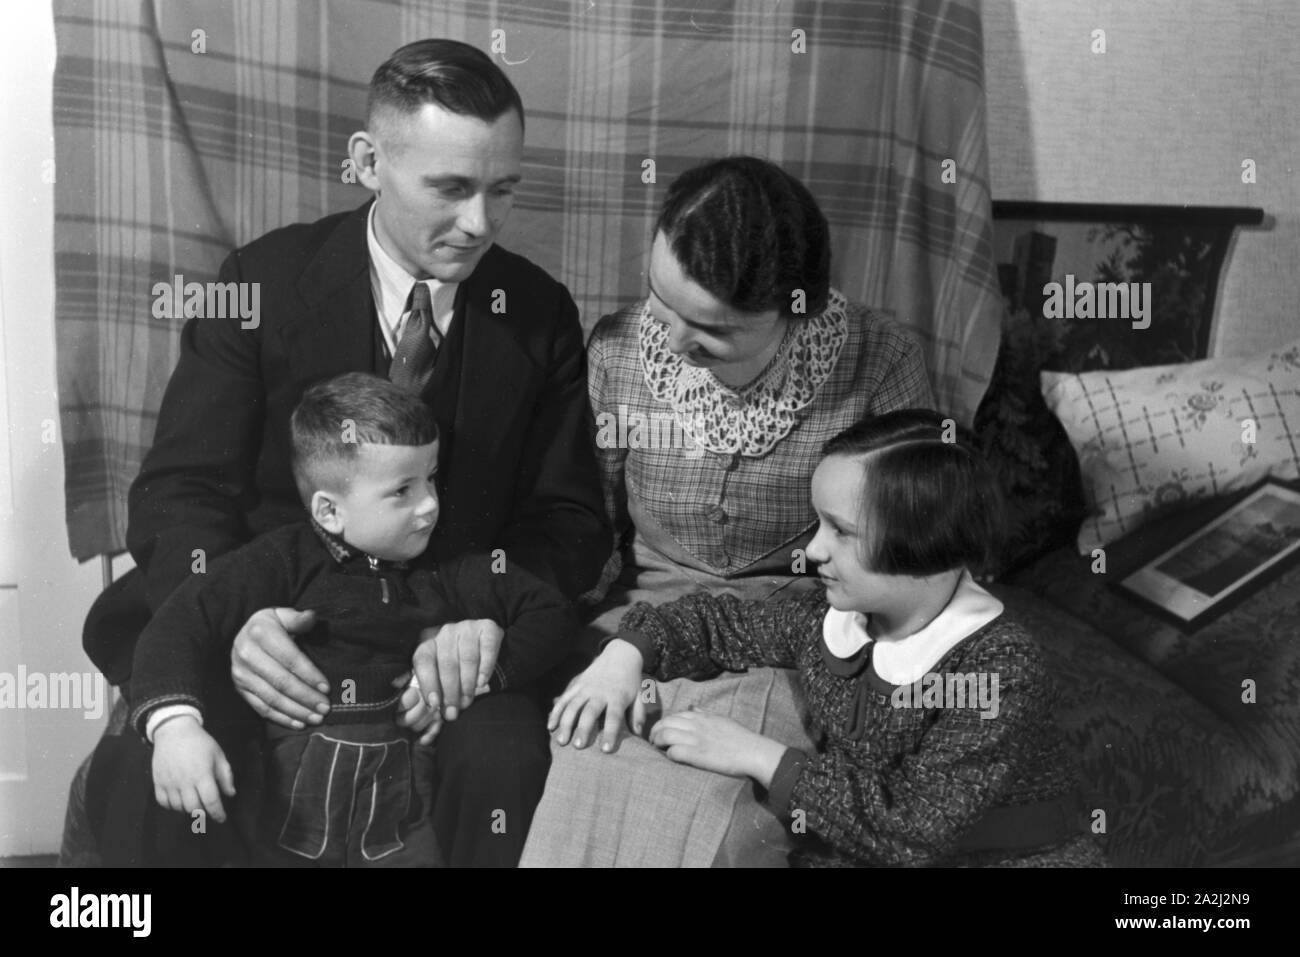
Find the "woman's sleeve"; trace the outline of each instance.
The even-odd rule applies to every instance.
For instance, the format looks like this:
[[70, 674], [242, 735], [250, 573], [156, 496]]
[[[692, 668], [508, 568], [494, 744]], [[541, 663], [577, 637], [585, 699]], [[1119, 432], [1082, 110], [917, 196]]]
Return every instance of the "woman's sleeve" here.
[[703, 678], [756, 666], [795, 667], [799, 648], [819, 631], [825, 605], [816, 594], [787, 600], [742, 601], [731, 595], [696, 594], [657, 606], [642, 602], [635, 604], [621, 620], [619, 636], [642, 651], [645, 671], [664, 681], [682, 677]]
[[917, 749], [897, 756], [880, 755], [852, 743], [829, 744], [825, 752], [814, 756], [788, 749], [768, 792], [773, 808], [803, 822], [807, 831], [865, 865], [922, 866], [940, 861], [954, 850], [962, 835], [996, 804], [1008, 780], [1018, 774], [1044, 724], [1050, 720], [1050, 681], [1038, 657], [1024, 653], [1023, 645], [1009, 653], [980, 656], [986, 664], [965, 662], [962, 667], [999, 680], [993, 708], [968, 707], [936, 709], [936, 720], [926, 730]]
[[869, 368], [859, 377], [860, 381], [877, 383], [870, 397], [868, 411], [872, 414], [881, 414], [899, 409], [912, 408], [932, 408], [934, 401], [921, 347], [913, 333], [894, 321], [875, 317], [875, 335], [870, 336], [863, 361]]
[[631, 521], [628, 513], [624, 472], [627, 450], [618, 446], [617, 397], [610, 394], [606, 344], [615, 320], [615, 316], [605, 316], [595, 327], [588, 343], [588, 392], [596, 429], [595, 450], [605, 509], [613, 531], [613, 548], [597, 583], [579, 598], [581, 604], [594, 605], [602, 601], [622, 570], [622, 550], [631, 531]]

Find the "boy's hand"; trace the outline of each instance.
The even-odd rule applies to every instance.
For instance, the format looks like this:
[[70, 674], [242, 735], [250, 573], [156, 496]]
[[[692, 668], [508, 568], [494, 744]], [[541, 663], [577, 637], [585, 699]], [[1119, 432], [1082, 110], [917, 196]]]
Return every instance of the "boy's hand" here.
[[602, 750], [608, 753], [614, 749], [628, 706], [632, 707], [632, 731], [637, 734], [641, 733], [646, 717], [645, 703], [638, 694], [643, 664], [642, 656], [635, 646], [621, 639], [614, 639], [587, 669], [572, 680], [566, 689], [556, 700], [548, 717], [547, 729], [556, 734], [556, 742], [564, 746], [572, 734], [574, 747], [581, 749], [593, 741], [596, 723], [604, 716], [604, 732], [602, 736]]
[[770, 787], [772, 778], [786, 749], [785, 745], [750, 730], [729, 717], [692, 709], [667, 715], [652, 729], [649, 742], [665, 750], [670, 760], [726, 775], [751, 777], [764, 787]]
[[227, 818], [219, 795], [235, 796], [232, 768], [219, 745], [191, 715], [183, 715], [166, 721], [155, 730], [152, 769], [156, 800], [164, 808], [190, 813], [202, 809], [217, 822], [224, 822]]
[[[443, 728], [442, 712], [428, 705], [428, 696], [423, 693], [414, 672], [407, 672], [393, 681], [394, 687], [405, 688], [398, 702], [396, 723], [402, 727], [407, 727], [420, 734], [419, 743], [423, 745], [431, 744]], [[488, 693], [489, 687], [485, 684], [478, 687], [475, 693], [476, 697]]]

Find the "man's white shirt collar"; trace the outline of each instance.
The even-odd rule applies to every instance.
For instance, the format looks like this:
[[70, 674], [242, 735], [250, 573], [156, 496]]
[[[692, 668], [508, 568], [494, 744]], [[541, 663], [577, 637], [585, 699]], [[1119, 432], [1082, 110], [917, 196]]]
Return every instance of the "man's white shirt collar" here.
[[[879, 677], [894, 685], [909, 685], [921, 679], [958, 643], [1001, 615], [1005, 607], [999, 600], [977, 584], [968, 571], [964, 570], [950, 601], [931, 622], [919, 631], [903, 639], [877, 642], [872, 650], [872, 666]], [[828, 649], [838, 658], [847, 659], [873, 640], [867, 632], [865, 615], [858, 612], [845, 612], [831, 608], [824, 619], [823, 636]]]
[[[367, 233], [371, 282], [381, 328], [391, 357], [400, 338], [407, 311], [406, 307], [416, 280], [384, 250], [377, 237], [375, 229], [375, 214], [376, 204], [372, 203], [368, 216]], [[441, 334], [445, 337], [451, 322], [458, 283], [445, 283], [435, 279], [424, 280], [430, 291], [434, 323]]]

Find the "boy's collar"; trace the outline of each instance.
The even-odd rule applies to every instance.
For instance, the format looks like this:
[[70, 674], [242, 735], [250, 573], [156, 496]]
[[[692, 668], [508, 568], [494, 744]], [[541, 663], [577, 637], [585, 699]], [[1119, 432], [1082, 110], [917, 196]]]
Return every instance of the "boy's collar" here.
[[348, 544], [343, 538], [324, 529], [313, 517], [309, 516], [310, 525], [322, 542], [333, 559], [340, 565], [363, 561], [372, 569], [406, 570], [410, 564], [406, 561], [396, 561], [378, 558]]

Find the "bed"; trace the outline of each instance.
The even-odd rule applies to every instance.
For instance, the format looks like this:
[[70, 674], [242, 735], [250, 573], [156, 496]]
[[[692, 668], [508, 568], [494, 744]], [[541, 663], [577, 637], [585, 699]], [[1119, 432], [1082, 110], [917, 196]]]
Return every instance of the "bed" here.
[[[1300, 569], [1292, 565], [1204, 626], [1188, 627], [1115, 586], [1118, 582], [1213, 520], [1270, 477], [1294, 483], [1300, 463], [1294, 454], [1300, 421], [1300, 339], [1254, 356], [1206, 357], [1219, 282], [1237, 229], [1258, 227], [1264, 217], [1259, 209], [998, 203], [995, 208], [999, 269], [1007, 308], [998, 368], [975, 423], [1016, 516], [994, 592], [1039, 635], [1061, 691], [1060, 720], [1079, 757], [1086, 805], [1112, 864], [1137, 867], [1297, 862], [1300, 849]], [[1048, 321], [1041, 290], [1071, 274], [1076, 281], [1153, 282], [1155, 308], [1147, 320], [1119, 317]], [[1253, 416], [1269, 435], [1244, 445], [1242, 422]]]

